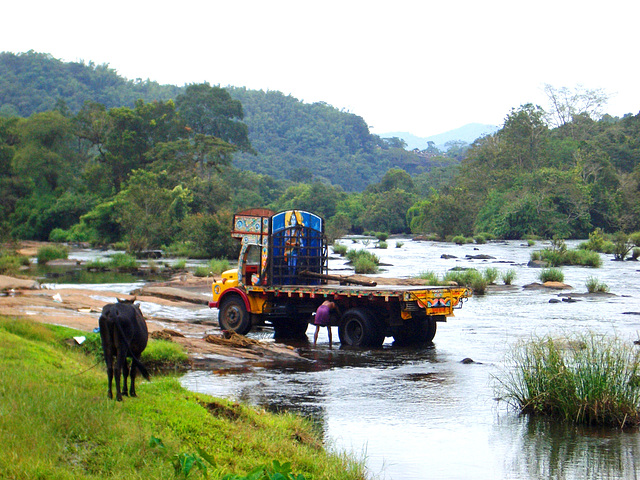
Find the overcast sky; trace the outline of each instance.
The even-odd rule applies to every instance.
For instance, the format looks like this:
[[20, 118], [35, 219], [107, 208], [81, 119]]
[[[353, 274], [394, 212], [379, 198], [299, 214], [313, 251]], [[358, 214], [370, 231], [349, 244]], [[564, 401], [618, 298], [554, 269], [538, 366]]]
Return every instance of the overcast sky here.
[[215, 85], [282, 91], [308, 103], [321, 101], [363, 117], [374, 133], [407, 131], [419, 136], [431, 136], [471, 123], [502, 124], [510, 109], [529, 102], [546, 107], [542, 86], [601, 88], [612, 95], [606, 111], [615, 116], [640, 113], [639, 40], [640, 1], [634, 0], [583, 1], [403, 0], [244, 1], [240, 0], [178, 1], [110, 1], [22, 0], [3, 5], [1, 10], [0, 51], [49, 53], [60, 60], [106, 63], [127, 79], [150, 79], [163, 84], [181, 85], [206, 81]]

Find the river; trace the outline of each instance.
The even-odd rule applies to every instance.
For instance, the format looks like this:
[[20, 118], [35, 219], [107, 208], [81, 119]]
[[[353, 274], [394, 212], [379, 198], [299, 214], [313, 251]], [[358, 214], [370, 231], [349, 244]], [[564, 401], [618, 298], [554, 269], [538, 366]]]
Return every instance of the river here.
[[[290, 410], [310, 417], [322, 432], [328, 446], [363, 458], [372, 477], [388, 479], [532, 479], [637, 478], [640, 464], [640, 434], [635, 431], [569, 427], [521, 416], [496, 399], [495, 378], [505, 366], [505, 355], [518, 341], [549, 333], [561, 336], [577, 331], [613, 335], [630, 342], [640, 338], [640, 265], [636, 262], [614, 262], [604, 254], [602, 268], [564, 267], [565, 282], [573, 286], [573, 293], [585, 293], [587, 277], [594, 276], [609, 286], [614, 297], [580, 298], [574, 303], [548, 303], [558, 295], [557, 291], [524, 290], [522, 286], [536, 281], [540, 270], [527, 267], [531, 251], [548, 245], [542, 242], [530, 247], [520, 241], [462, 245], [393, 239], [387, 241], [389, 248], [374, 250], [386, 266], [379, 276], [410, 277], [429, 270], [441, 274], [454, 267], [513, 269], [518, 273], [512, 289], [492, 291], [468, 300], [447, 323], [439, 324], [433, 347], [424, 348], [397, 348], [389, 337], [381, 350], [348, 350], [334, 344], [331, 349], [324, 328], [316, 347], [309, 343], [296, 344], [309, 363], [301, 366], [281, 365], [273, 368], [257, 367], [228, 372], [196, 371], [186, 374], [181, 383], [188, 389], [243, 401], [275, 411]], [[331, 256], [330, 273], [346, 273], [343, 258]], [[341, 239], [350, 248], [375, 248], [372, 241]], [[494, 259], [474, 260], [466, 255], [489, 255]], [[471, 358], [476, 363], [462, 364], [464, 358]], [[249, 334], [265, 338], [265, 332]], [[458, 258], [442, 259], [444, 253]], [[312, 327], [306, 333], [312, 338]]]

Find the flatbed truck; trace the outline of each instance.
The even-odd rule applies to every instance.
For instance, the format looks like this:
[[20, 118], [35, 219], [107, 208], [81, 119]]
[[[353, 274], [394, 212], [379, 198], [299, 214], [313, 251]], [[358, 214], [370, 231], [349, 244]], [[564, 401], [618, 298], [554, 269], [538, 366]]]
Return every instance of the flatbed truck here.
[[319, 305], [326, 300], [333, 301], [337, 307], [331, 318], [331, 326], [337, 326], [341, 345], [358, 347], [379, 347], [389, 335], [398, 343], [418, 343], [431, 342], [436, 334], [437, 323], [446, 321], [472, 292], [464, 286], [414, 286], [380, 285], [370, 282], [328, 275], [328, 252], [323, 220], [320, 216], [301, 210], [292, 210], [276, 213], [266, 209], [250, 209], [236, 214], [231, 235], [242, 242], [237, 268], [223, 272], [221, 280], [213, 282], [211, 308], [218, 308], [220, 328], [246, 335], [254, 326], [272, 324], [276, 337], [299, 337], [304, 335]]

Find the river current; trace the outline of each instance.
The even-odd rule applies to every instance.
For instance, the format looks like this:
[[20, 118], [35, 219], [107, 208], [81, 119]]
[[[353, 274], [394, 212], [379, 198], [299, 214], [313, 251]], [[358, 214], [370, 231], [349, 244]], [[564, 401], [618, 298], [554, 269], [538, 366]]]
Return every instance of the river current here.
[[[592, 275], [608, 285], [613, 296], [578, 298], [576, 303], [549, 303], [558, 297], [558, 291], [522, 289], [524, 285], [538, 281], [539, 269], [526, 267], [532, 251], [548, 245], [540, 241], [532, 247], [517, 241], [464, 246], [390, 238], [387, 249], [374, 249], [384, 266], [379, 276], [410, 277], [429, 270], [441, 274], [454, 267], [514, 269], [517, 275], [512, 287], [473, 297], [447, 323], [439, 324], [433, 346], [426, 348], [398, 348], [389, 337], [381, 350], [344, 350], [336, 343], [331, 348], [324, 328], [315, 348], [311, 343], [295, 344], [309, 361], [303, 364], [245, 368], [230, 372], [194, 371], [184, 376], [181, 383], [188, 389], [243, 401], [275, 411], [289, 410], [310, 417], [322, 432], [329, 448], [352, 453], [365, 461], [370, 477], [389, 479], [532, 479], [637, 478], [640, 467], [640, 434], [636, 431], [569, 427], [520, 415], [497, 399], [495, 376], [505, 367], [505, 354], [519, 341], [546, 334], [565, 336], [578, 331], [615, 336], [630, 342], [640, 338], [640, 265], [636, 262], [613, 262], [611, 256], [604, 255], [602, 268], [564, 267], [565, 282], [574, 288], [563, 293], [586, 293], [586, 280]], [[348, 273], [348, 267], [339, 256], [330, 257], [330, 273]], [[350, 248], [374, 248], [374, 242], [360, 239], [341, 239]], [[467, 257], [483, 254], [494, 258], [480, 260]], [[457, 257], [444, 260], [443, 253]], [[266, 332], [250, 334], [265, 338]], [[470, 357], [475, 363], [460, 362]], [[306, 333], [312, 339], [312, 326]], [[578, 242], [567, 242], [570, 248]]]

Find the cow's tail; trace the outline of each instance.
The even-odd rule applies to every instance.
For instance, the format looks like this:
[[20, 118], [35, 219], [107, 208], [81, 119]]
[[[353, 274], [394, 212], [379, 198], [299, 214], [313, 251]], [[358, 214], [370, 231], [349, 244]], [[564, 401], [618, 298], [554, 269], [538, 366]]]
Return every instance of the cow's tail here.
[[141, 373], [146, 380], [150, 381], [150, 376], [146, 368], [134, 354], [131, 350], [129, 342], [122, 327], [121, 322], [116, 321], [121, 338], [122, 341], [126, 347], [127, 353], [132, 359], [132, 366], [135, 365]]

